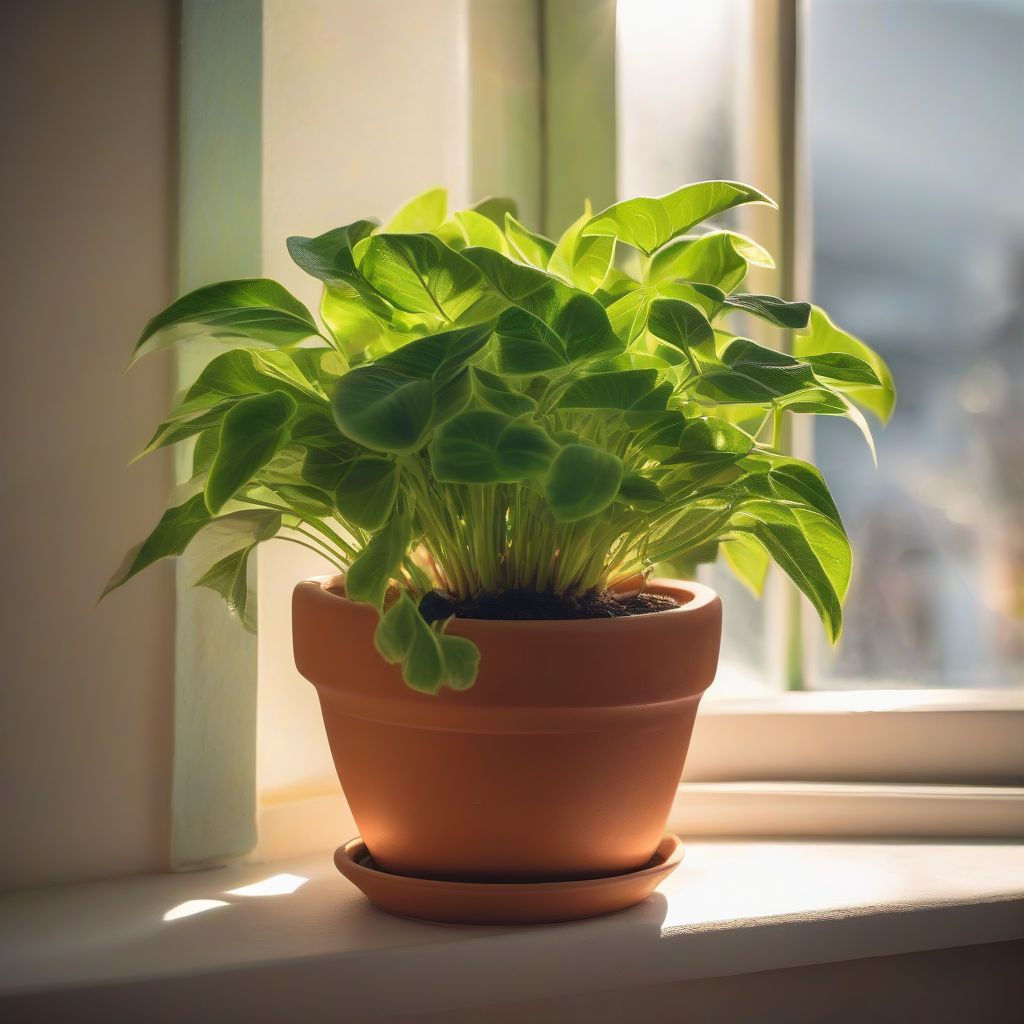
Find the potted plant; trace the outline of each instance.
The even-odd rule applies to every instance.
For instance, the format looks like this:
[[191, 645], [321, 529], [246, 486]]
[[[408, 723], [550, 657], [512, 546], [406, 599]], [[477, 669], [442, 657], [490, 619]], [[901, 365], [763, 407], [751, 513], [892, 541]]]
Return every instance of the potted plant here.
[[[339, 865], [384, 906], [423, 916], [515, 919], [578, 916], [643, 898], [652, 872], [675, 855], [660, 844], [701, 694], [716, 674], [721, 605], [707, 586], [649, 578], [659, 565], [691, 566], [719, 555], [757, 593], [774, 559], [815, 606], [831, 639], [838, 638], [852, 557], [841, 519], [819, 470], [781, 449], [783, 417], [806, 413], [848, 417], [871, 439], [862, 408], [885, 420], [895, 400], [891, 375], [880, 357], [810, 304], [739, 291], [750, 264], [772, 267], [768, 252], [731, 229], [696, 230], [705, 220], [741, 204], [773, 202], [745, 184], [711, 181], [585, 213], [555, 241], [524, 227], [509, 200], [490, 199], [449, 216], [443, 189], [417, 196], [382, 229], [369, 219], [287, 243], [293, 261], [324, 284], [319, 321], [281, 285], [264, 279], [215, 283], [184, 296], [148, 322], [134, 356], [184, 339], [217, 338], [228, 347], [207, 364], [144, 451], [190, 441], [192, 474], [151, 535], [128, 555], [108, 591], [155, 561], [201, 545], [206, 568], [195, 583], [219, 591], [244, 624], [253, 624], [246, 569], [255, 546], [276, 536], [321, 552], [339, 575], [300, 583], [294, 594], [294, 643], [297, 668], [317, 686], [337, 770], [363, 836], [339, 853]], [[789, 333], [785, 354], [734, 333], [738, 317], [756, 317]], [[507, 902], [480, 910], [485, 890]], [[527, 893], [543, 902], [526, 914]]]

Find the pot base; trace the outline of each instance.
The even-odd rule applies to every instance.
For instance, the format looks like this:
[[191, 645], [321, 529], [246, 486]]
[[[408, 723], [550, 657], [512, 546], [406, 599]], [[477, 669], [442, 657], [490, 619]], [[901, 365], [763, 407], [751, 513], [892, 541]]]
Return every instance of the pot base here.
[[625, 874], [591, 879], [551, 882], [497, 883], [446, 881], [391, 874], [378, 869], [361, 838], [357, 837], [336, 850], [334, 860], [340, 872], [361, 890], [376, 907], [389, 913], [434, 922], [470, 924], [539, 924], [593, 917], [625, 909], [641, 902], [678, 866], [683, 854], [682, 842], [674, 834], [666, 834], [650, 862], [640, 869]]

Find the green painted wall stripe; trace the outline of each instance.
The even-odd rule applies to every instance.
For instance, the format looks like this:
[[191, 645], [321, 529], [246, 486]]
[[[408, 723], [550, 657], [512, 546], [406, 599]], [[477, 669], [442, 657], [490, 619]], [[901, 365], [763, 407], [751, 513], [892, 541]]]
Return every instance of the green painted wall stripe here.
[[[182, 10], [179, 262], [182, 293], [212, 280], [259, 275], [261, 258], [262, 66], [263, 6], [261, 0], [185, 0]], [[220, 864], [251, 849], [256, 842], [256, 716], [257, 642], [232, 619], [216, 593], [190, 588], [197, 571], [187, 556], [178, 563], [175, 689], [175, 744], [172, 803], [172, 865], [179, 870]], [[191, 382], [210, 354], [193, 350], [178, 356], [178, 386]], [[190, 475], [179, 455], [178, 479]]]

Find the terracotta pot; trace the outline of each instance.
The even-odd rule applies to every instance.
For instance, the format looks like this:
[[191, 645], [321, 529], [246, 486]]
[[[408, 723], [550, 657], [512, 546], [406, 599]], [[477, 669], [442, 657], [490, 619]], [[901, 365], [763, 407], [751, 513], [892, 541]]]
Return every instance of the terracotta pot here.
[[342, 576], [300, 582], [292, 597], [295, 665], [317, 688], [336, 769], [362, 837], [377, 865], [388, 872], [434, 879], [522, 881], [594, 878], [633, 871], [648, 863], [660, 843], [683, 766], [700, 696], [715, 676], [721, 631], [721, 603], [713, 591], [699, 584], [656, 581], [648, 589], [679, 600], [679, 609], [622, 618], [563, 621], [454, 620], [449, 631], [472, 639], [481, 650], [480, 676], [471, 690], [423, 694], [405, 687], [398, 668], [384, 663], [373, 646], [376, 611], [345, 599]]

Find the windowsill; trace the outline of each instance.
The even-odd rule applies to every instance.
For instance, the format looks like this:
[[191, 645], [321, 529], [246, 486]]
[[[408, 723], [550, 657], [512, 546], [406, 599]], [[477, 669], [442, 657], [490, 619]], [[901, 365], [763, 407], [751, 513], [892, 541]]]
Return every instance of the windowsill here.
[[[88, 1019], [88, 999], [99, 999], [108, 1014], [165, 1000], [198, 1006], [215, 1007], [217, 1020], [273, 1019], [278, 1002], [284, 1019], [335, 1019], [342, 1006], [347, 1019], [521, 1001], [1024, 938], [1024, 844], [1006, 842], [811, 841], [691, 842], [681, 866], [644, 905], [601, 919], [541, 927], [444, 927], [386, 916], [373, 908], [334, 869], [329, 854], [192, 874], [132, 878], [11, 894], [0, 901], [0, 999], [63, 991], [67, 999], [49, 1003], [45, 1020]], [[234, 895], [231, 891], [283, 874], [306, 880], [293, 893], [274, 895]], [[222, 902], [198, 913], [165, 922], [164, 914], [195, 899]]]

